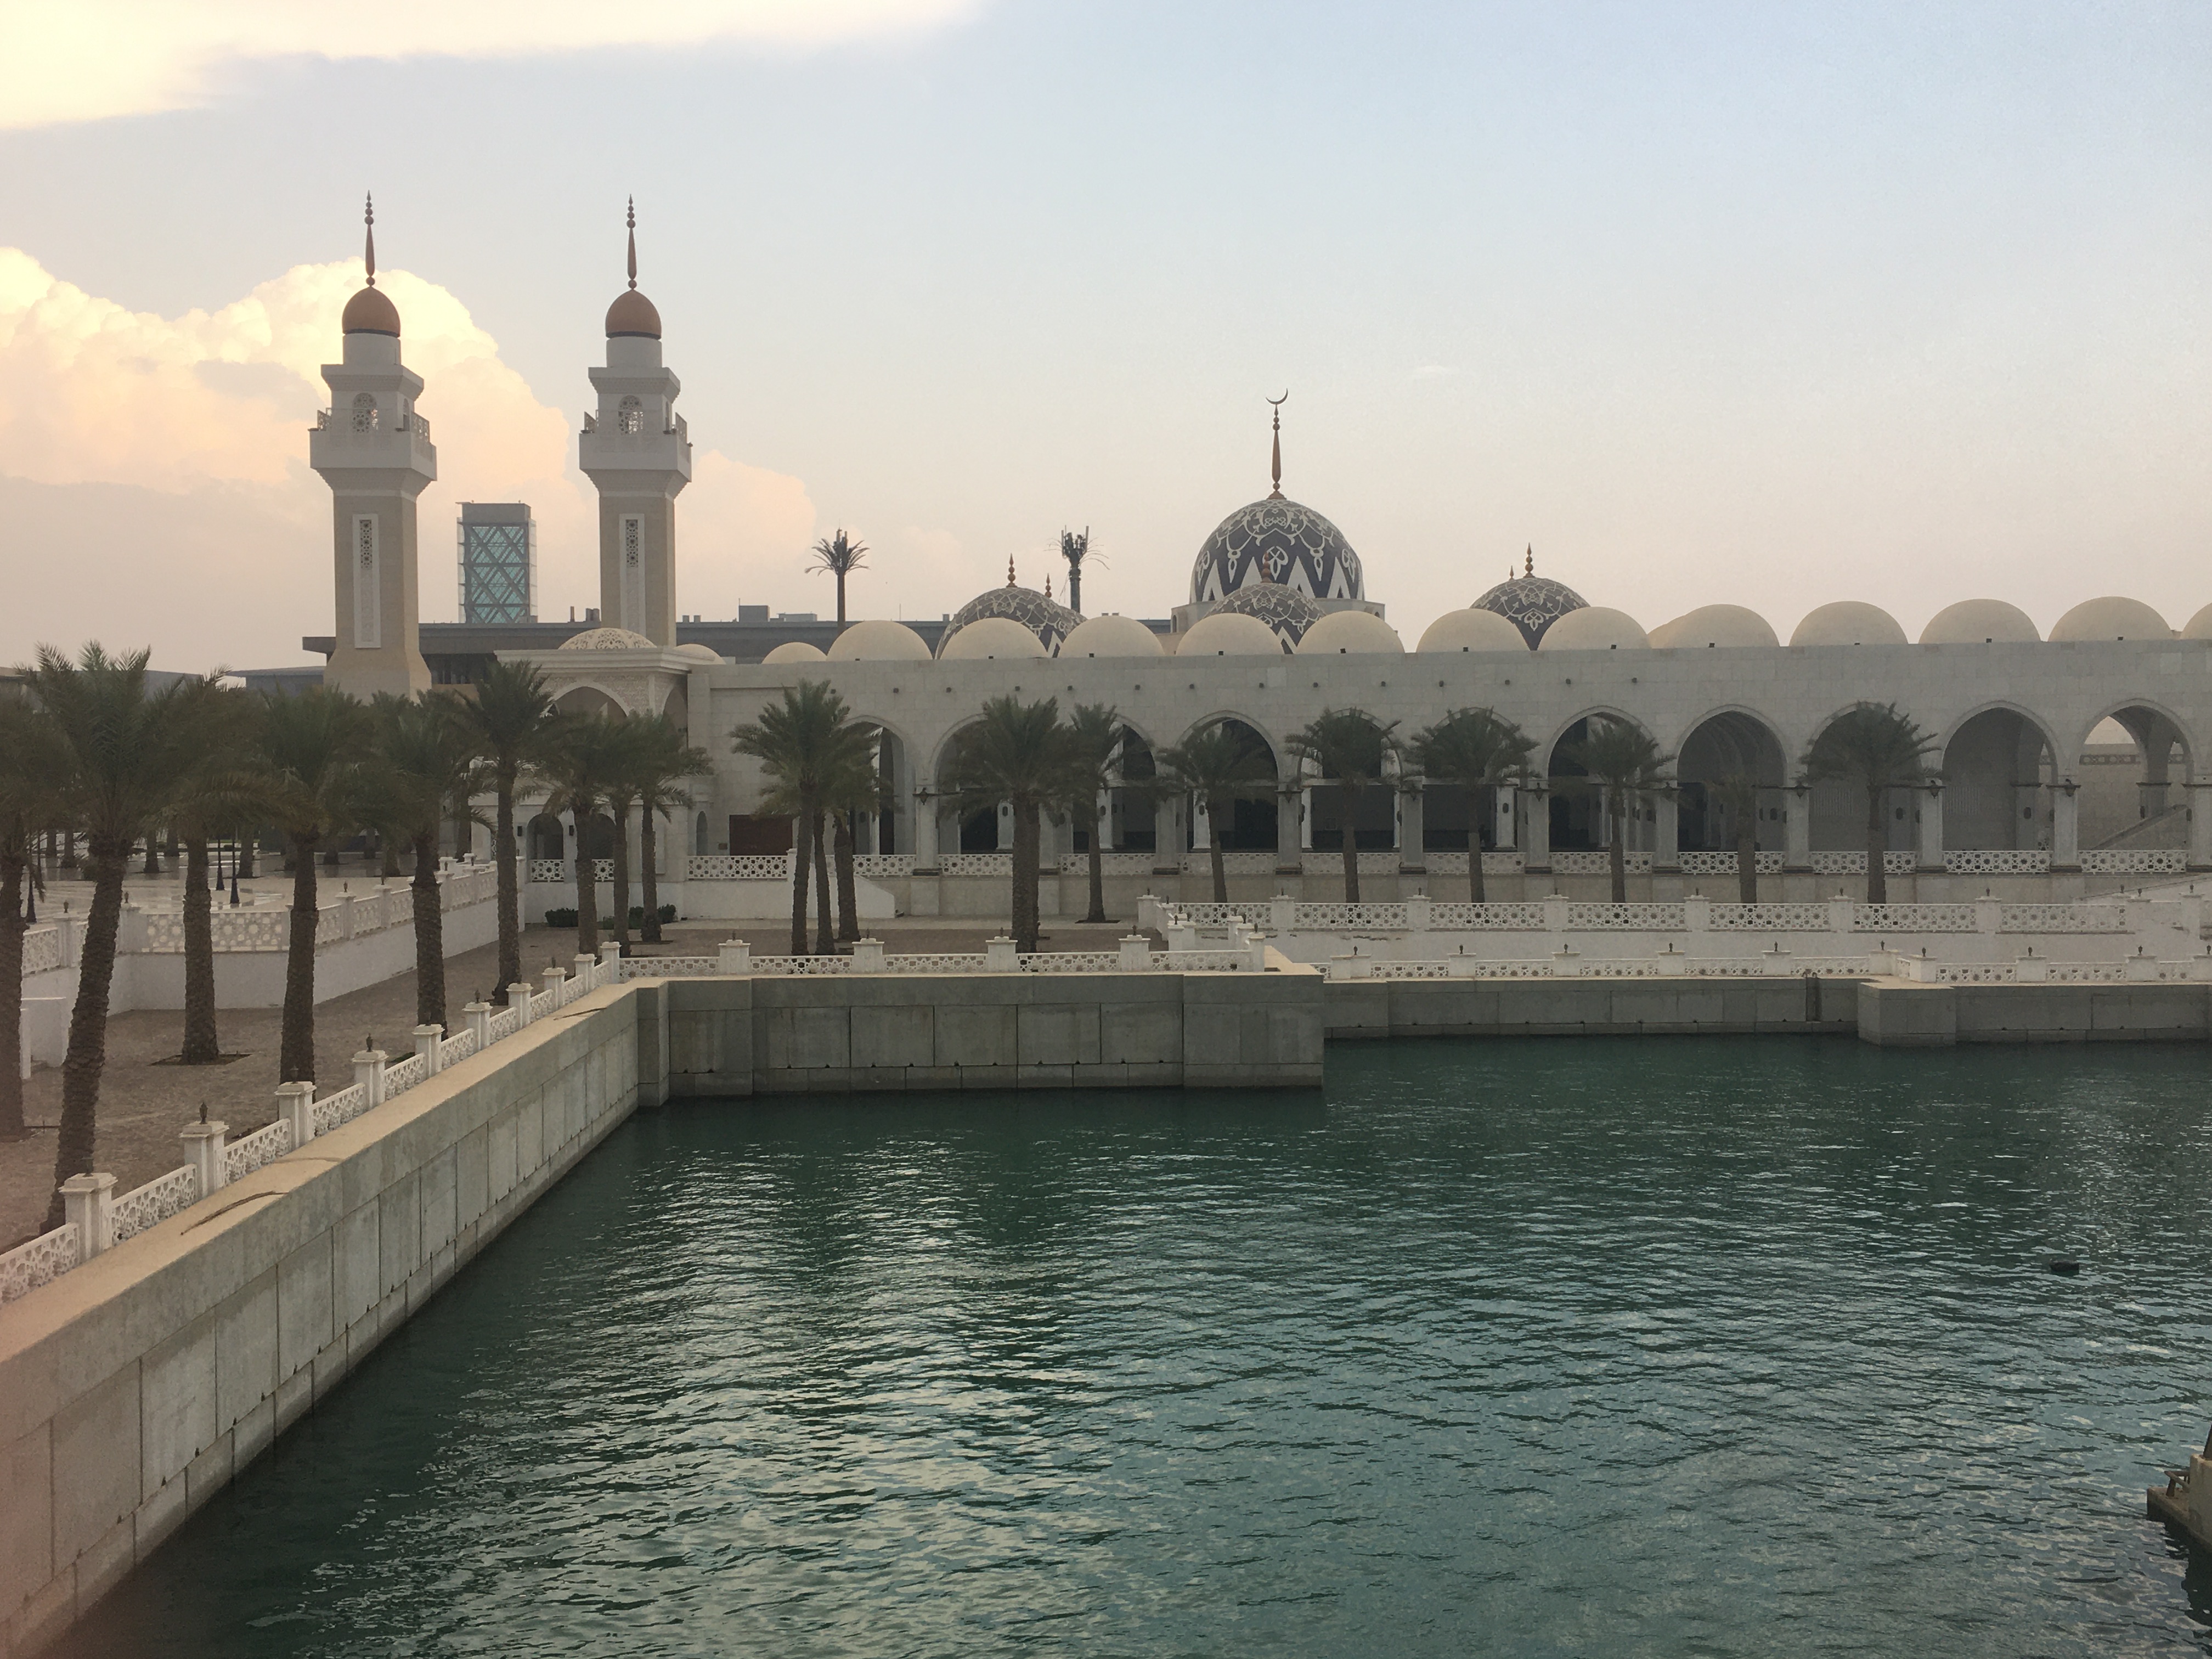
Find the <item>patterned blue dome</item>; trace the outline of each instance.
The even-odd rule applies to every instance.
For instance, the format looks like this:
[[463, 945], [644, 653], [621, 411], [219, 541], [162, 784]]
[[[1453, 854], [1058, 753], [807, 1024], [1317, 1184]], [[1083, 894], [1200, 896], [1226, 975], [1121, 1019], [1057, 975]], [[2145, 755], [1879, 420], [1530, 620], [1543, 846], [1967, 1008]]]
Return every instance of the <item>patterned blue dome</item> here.
[[1237, 613], [1252, 616], [1272, 629], [1286, 647], [1294, 648], [1322, 613], [1315, 601], [1296, 589], [1271, 580], [1241, 587], [1207, 614]]
[[1082, 619], [1078, 614], [1042, 593], [1011, 584], [986, 591], [953, 614], [941, 635], [938, 653], [941, 657], [945, 645], [961, 627], [985, 617], [1011, 618], [1036, 635], [1049, 653], [1056, 654], [1066, 636]]
[[1224, 520], [1205, 542], [1194, 565], [1190, 597], [1192, 603], [1214, 602], [1246, 588], [1272, 582], [1320, 599], [1364, 599], [1360, 562], [1340, 531], [1322, 514], [1276, 495], [1242, 507]]
[[1534, 650], [1551, 624], [1570, 611], [1587, 607], [1587, 602], [1563, 583], [1528, 574], [1513, 578], [1492, 588], [1475, 601], [1475, 608], [1489, 611], [1506, 618], [1519, 629], [1530, 649]]

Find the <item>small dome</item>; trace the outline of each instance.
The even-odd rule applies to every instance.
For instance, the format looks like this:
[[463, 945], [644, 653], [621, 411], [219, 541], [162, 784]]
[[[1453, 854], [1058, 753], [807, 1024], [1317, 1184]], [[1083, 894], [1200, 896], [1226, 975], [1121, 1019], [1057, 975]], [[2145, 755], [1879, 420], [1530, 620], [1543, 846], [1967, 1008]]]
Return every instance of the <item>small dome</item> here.
[[2068, 611], [2054, 624], [2048, 638], [2054, 641], [2075, 641], [2171, 639], [2173, 632], [2156, 611], [2137, 600], [2110, 595], [2083, 602]]
[[1699, 648], [1778, 646], [1778, 641], [1771, 626], [1753, 611], [1733, 605], [1719, 604], [1701, 606], [1652, 630], [1648, 640], [1653, 648]]
[[659, 340], [662, 335], [662, 324], [656, 307], [643, 294], [632, 288], [622, 292], [610, 307], [605, 318], [605, 333], [608, 337], [640, 337]]
[[653, 641], [643, 635], [620, 627], [601, 626], [588, 629], [566, 640], [558, 648], [566, 651], [658, 649]]
[[1405, 649], [1398, 634], [1380, 617], [1364, 611], [1348, 610], [1327, 613], [1309, 628], [1296, 648], [1301, 653], [1329, 654], [1402, 654]]
[[770, 649], [761, 660], [764, 665], [826, 660], [824, 652], [811, 644], [802, 641], [787, 641]]
[[401, 322], [394, 303], [382, 290], [368, 285], [349, 298], [342, 315], [342, 331], [348, 333], [368, 332], [398, 337], [401, 335]]
[[1159, 636], [1137, 619], [1117, 614], [1089, 618], [1077, 626], [1062, 642], [1058, 654], [1061, 657], [1126, 658], [1158, 657], [1165, 654], [1165, 647]]
[[1253, 617], [1270, 627], [1285, 650], [1294, 648], [1307, 631], [1323, 614], [1318, 603], [1296, 588], [1273, 581], [1262, 581], [1241, 587], [1218, 604], [1209, 614], [1239, 614]]
[[1488, 609], [1471, 607], [1445, 613], [1431, 624], [1419, 639], [1418, 653], [1501, 652], [1524, 653], [1530, 647], [1520, 628], [1498, 612]]
[[1255, 617], [1240, 613], [1215, 611], [1200, 619], [1182, 637], [1176, 649], [1179, 656], [1232, 655], [1280, 655], [1286, 648], [1273, 630]]
[[1033, 659], [1048, 657], [1052, 653], [1040, 639], [1022, 623], [1005, 617], [983, 617], [965, 625], [943, 640], [939, 653], [941, 659]]
[[1339, 529], [1322, 514], [1301, 504], [1276, 495], [1241, 507], [1224, 520], [1202, 544], [1193, 567], [1189, 599], [1194, 605], [1223, 599], [1246, 588], [1264, 585], [1281, 585], [1314, 599], [1364, 599], [1360, 561]]
[[[1011, 583], [985, 591], [952, 614], [940, 639], [938, 655], [946, 655], [945, 644], [963, 628], [986, 617], [1008, 619], [1027, 629], [1045, 647], [1043, 654], [1052, 655], [1069, 632], [1082, 621], [1079, 615], [1046, 595]], [[1006, 655], [1002, 650], [987, 654]]]
[[1528, 574], [1512, 578], [1488, 590], [1475, 601], [1475, 607], [1504, 617], [1519, 629], [1528, 649], [1536, 649], [1547, 629], [1562, 615], [1587, 607], [1586, 600], [1560, 582]]
[[915, 630], [896, 621], [877, 619], [853, 623], [838, 635], [826, 653], [829, 660], [874, 661], [928, 661], [933, 655], [927, 644]]
[[1953, 604], [1936, 613], [1923, 629], [1919, 642], [1924, 645], [1963, 643], [2036, 642], [2042, 637], [2027, 614], [2008, 603], [1993, 599], [1970, 599]]
[[1838, 601], [1818, 606], [1802, 619], [1789, 641], [1792, 647], [1852, 645], [1902, 645], [1908, 642], [1906, 635], [1893, 617], [1878, 607], [1860, 602]]
[[1641, 626], [1624, 612], [1607, 607], [1585, 606], [1559, 617], [1546, 629], [1537, 648], [1543, 651], [1566, 650], [1645, 649], [1650, 643]]
[[720, 664], [724, 659], [711, 647], [699, 642], [689, 642], [677, 645], [672, 653], [707, 664]]
[[2180, 637], [2187, 639], [2202, 640], [2212, 639], [2212, 605], [2208, 605], [2197, 612], [2181, 631]]

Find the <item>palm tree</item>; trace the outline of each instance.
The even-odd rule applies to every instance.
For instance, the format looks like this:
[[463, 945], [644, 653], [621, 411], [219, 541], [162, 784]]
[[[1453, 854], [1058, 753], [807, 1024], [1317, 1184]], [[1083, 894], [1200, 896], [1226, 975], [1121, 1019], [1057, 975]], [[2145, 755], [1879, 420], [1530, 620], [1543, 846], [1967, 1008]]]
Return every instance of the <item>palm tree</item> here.
[[1087, 526], [1083, 532], [1076, 532], [1064, 528], [1060, 537], [1060, 553], [1069, 568], [1068, 608], [1080, 615], [1082, 611], [1080, 591], [1082, 570], [1090, 551], [1090, 532]]
[[641, 877], [642, 893], [641, 939], [648, 943], [661, 943], [656, 868], [658, 817], [689, 809], [690, 798], [684, 785], [691, 778], [711, 775], [712, 764], [704, 750], [684, 742], [683, 733], [665, 714], [633, 719], [636, 746], [634, 757], [641, 812]]
[[566, 811], [573, 817], [576, 845], [577, 953], [595, 956], [599, 940], [595, 862], [589, 846], [589, 831], [597, 814], [605, 807], [611, 789], [621, 774], [628, 740], [623, 716], [599, 710], [563, 722], [539, 762], [539, 770], [551, 787], [545, 810], [556, 815]]
[[730, 733], [734, 751], [758, 760], [768, 783], [760, 805], [763, 813], [790, 817], [794, 835], [791, 955], [807, 955], [806, 908], [810, 862], [820, 863], [811, 842], [820, 816], [825, 783], [856, 746], [873, 742], [870, 730], [848, 724], [849, 708], [827, 681], [804, 680], [784, 690], [780, 702], [764, 707], [757, 721], [739, 726]]
[[[1076, 705], [1066, 723], [1069, 770], [1066, 805], [1077, 828], [1086, 832], [1089, 902], [1085, 922], [1107, 922], [1103, 900], [1103, 817], [1098, 807], [1099, 797], [1115, 785], [1125, 728], [1114, 705], [1091, 703]], [[1080, 561], [1071, 559], [1072, 571]]]
[[1219, 722], [1192, 734], [1183, 743], [1155, 750], [1156, 776], [1143, 792], [1154, 797], [1188, 794], [1198, 810], [1205, 811], [1214, 831], [1208, 838], [1214, 902], [1227, 902], [1220, 826], [1232, 813], [1237, 800], [1263, 799], [1277, 793], [1276, 769], [1267, 750], [1246, 733]]
[[1482, 790], [1510, 787], [1526, 778], [1534, 743], [1513, 722], [1485, 708], [1456, 709], [1417, 734], [1410, 745], [1415, 762], [1425, 781], [1455, 785], [1464, 792], [1468, 804], [1468, 854], [1470, 901], [1486, 902], [1480, 799]]
[[1703, 783], [1708, 805], [1717, 805], [1729, 817], [1734, 835], [1739, 901], [1745, 903], [1757, 902], [1758, 813], [1763, 785], [1759, 777], [1759, 747], [1755, 739], [1732, 724], [1739, 717], [1723, 715], [1711, 726], [1722, 763], [1719, 775]]
[[253, 726], [260, 713], [259, 704], [241, 690], [212, 689], [201, 708], [203, 725], [197, 739], [200, 759], [183, 782], [173, 817], [183, 841], [185, 856], [181, 915], [184, 950], [184, 1026], [179, 1062], [187, 1065], [219, 1063], [222, 1059], [216, 1017], [209, 843], [214, 837], [266, 809], [269, 799], [258, 775], [238, 757], [250, 750]]
[[807, 568], [811, 571], [828, 571], [835, 576], [836, 586], [836, 622], [842, 626], [846, 621], [846, 578], [851, 571], [866, 567], [866, 545], [850, 539], [842, 526], [830, 537], [817, 541], [812, 548], [816, 560]]
[[606, 785], [605, 806], [612, 823], [611, 860], [612, 921], [619, 955], [630, 955], [629, 913], [632, 872], [628, 819], [642, 795], [644, 785], [641, 771], [643, 747], [636, 724], [626, 718], [620, 725], [611, 760], [613, 765]]
[[72, 662], [51, 647], [41, 647], [29, 675], [31, 693], [52, 723], [64, 817], [83, 829], [94, 889], [80, 950], [79, 985], [70, 1022], [53, 1194], [46, 1226], [58, 1226], [62, 1218], [61, 1181], [93, 1170], [98, 1097], [106, 1058], [105, 1039], [127, 862], [133, 842], [170, 809], [181, 781], [198, 757], [193, 733], [208, 682], [179, 680], [158, 690], [149, 690], [146, 649], [113, 658], [93, 642]]
[[495, 804], [493, 838], [496, 871], [499, 940], [498, 982], [502, 988], [521, 979], [520, 902], [514, 803], [523, 777], [539, 756], [556, 720], [541, 669], [532, 663], [495, 661], [474, 685], [474, 696], [462, 702], [462, 717], [473, 728], [478, 750], [485, 758]]
[[1386, 759], [1399, 752], [1400, 745], [1393, 735], [1397, 722], [1382, 723], [1359, 709], [1328, 710], [1285, 741], [1287, 750], [1297, 761], [1312, 765], [1321, 776], [1340, 785], [1342, 806], [1341, 843], [1346, 902], [1360, 902], [1355, 826], [1358, 805], [1366, 791], [1382, 782]]
[[416, 974], [416, 1024], [447, 1025], [441, 899], [437, 880], [438, 845], [453, 801], [468, 799], [483, 781], [484, 765], [477, 746], [477, 735], [461, 714], [459, 701], [450, 695], [434, 695], [386, 707], [380, 702], [379, 758], [396, 830], [411, 846], [414, 867], [410, 883]]
[[1938, 747], [1936, 740], [1893, 703], [1879, 705], [1863, 702], [1844, 713], [1822, 731], [1808, 748], [1802, 763], [1807, 778], [1814, 782], [1834, 778], [1858, 785], [1865, 792], [1869, 903], [1887, 902], [1885, 795], [1891, 788], [1917, 788], [1938, 775], [1926, 760]]
[[1564, 757], [1582, 768], [1583, 776], [1568, 779], [1569, 787], [1598, 794], [1610, 828], [1608, 841], [1612, 902], [1626, 902], [1625, 829], [1630, 810], [1672, 793], [1675, 784], [1664, 772], [1674, 757], [1662, 753], [1649, 735], [1630, 720], [1599, 714], [1588, 718], [1584, 737], [1565, 746]]
[[311, 687], [293, 696], [265, 695], [252, 749], [270, 797], [270, 814], [285, 835], [293, 878], [280, 1053], [280, 1081], [315, 1081], [314, 1012], [315, 946], [319, 920], [316, 854], [319, 847], [361, 822], [372, 792], [369, 766], [375, 724], [368, 707], [348, 694], [325, 687]]
[[[0, 698], [0, 984], [21, 985], [27, 916], [25, 885], [37, 883], [36, 841], [41, 828], [52, 823], [59, 809], [58, 789], [64, 763], [54, 724], [41, 708], [22, 698]], [[27, 1133], [23, 1115], [20, 1018], [0, 1018], [0, 1141], [19, 1140]]]
[[1014, 695], [988, 700], [977, 721], [962, 729], [952, 740], [945, 774], [948, 793], [963, 811], [1011, 804], [1014, 823], [1010, 924], [1019, 951], [1034, 952], [1038, 946], [1039, 914], [1037, 889], [1042, 811], [1066, 797], [1068, 764], [1066, 733], [1054, 698], [1025, 703]]
[[841, 744], [841, 762], [825, 775], [823, 795], [823, 805], [834, 826], [833, 835], [836, 908], [836, 940], [848, 943], [859, 937], [854, 818], [858, 812], [879, 812], [884, 805], [885, 789], [878, 768], [879, 729], [858, 727], [861, 741]]

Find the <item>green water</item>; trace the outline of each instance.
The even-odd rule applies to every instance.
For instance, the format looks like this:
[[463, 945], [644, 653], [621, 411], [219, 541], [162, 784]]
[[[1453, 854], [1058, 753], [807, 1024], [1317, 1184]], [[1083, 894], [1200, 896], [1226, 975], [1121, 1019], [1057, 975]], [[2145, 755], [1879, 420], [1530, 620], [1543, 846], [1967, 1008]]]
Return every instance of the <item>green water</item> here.
[[[141, 1656], [413, 1655], [2139, 1654], [2206, 1650], [2212, 1578], [2142, 1513], [2142, 1487], [2203, 1437], [2211, 1413], [2212, 1135], [2201, 1048], [1887, 1053], [1836, 1040], [1340, 1044], [1325, 1096], [1082, 1095], [684, 1105], [641, 1115], [548, 1196], [82, 1628], [70, 1652]], [[2078, 1279], [2045, 1270], [2058, 1253], [2084, 1259]]]

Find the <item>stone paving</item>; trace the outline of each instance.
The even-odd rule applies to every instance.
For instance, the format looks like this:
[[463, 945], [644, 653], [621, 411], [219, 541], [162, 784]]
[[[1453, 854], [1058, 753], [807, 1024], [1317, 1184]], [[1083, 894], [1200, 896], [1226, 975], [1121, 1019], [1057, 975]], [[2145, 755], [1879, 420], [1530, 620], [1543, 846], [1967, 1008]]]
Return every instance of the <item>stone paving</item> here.
[[[241, 1056], [223, 1065], [191, 1067], [158, 1063], [181, 1046], [182, 1014], [173, 1011], [137, 1011], [112, 1018], [97, 1122], [96, 1167], [115, 1176], [120, 1194], [185, 1162], [178, 1133], [207, 1104], [210, 1117], [227, 1123], [234, 1138], [273, 1118], [281, 1017], [277, 1009], [223, 1011], [217, 1024], [224, 1050]], [[25, 1084], [26, 1118], [34, 1127], [24, 1141], [0, 1146], [0, 1250], [38, 1232], [51, 1195], [61, 1097], [61, 1067], [40, 1066]], [[415, 980], [412, 971], [319, 1006], [316, 1020], [318, 1075], [326, 1088], [351, 1082], [351, 1057], [370, 1034], [395, 1058], [412, 1051]], [[899, 919], [871, 925], [892, 953], [979, 952], [1000, 924], [934, 919]], [[744, 939], [757, 955], [782, 954], [788, 947], [788, 923], [746, 921], [669, 924], [660, 954], [711, 955], [724, 939]], [[456, 955], [447, 964], [450, 1027], [474, 992], [492, 990], [496, 945]], [[1054, 923], [1039, 942], [1046, 951], [1109, 951], [1133, 926], [1123, 922], [1098, 925]], [[526, 928], [521, 958], [533, 981], [550, 960], [567, 963], [575, 952], [574, 935], [569, 929]]]

